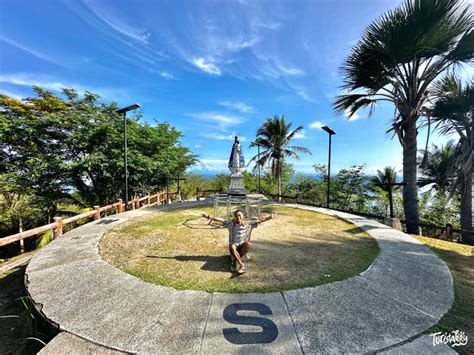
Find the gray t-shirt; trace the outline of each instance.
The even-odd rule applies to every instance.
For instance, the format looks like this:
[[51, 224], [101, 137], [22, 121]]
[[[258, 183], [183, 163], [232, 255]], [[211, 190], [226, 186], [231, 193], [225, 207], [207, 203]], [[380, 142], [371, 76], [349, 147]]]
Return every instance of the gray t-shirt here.
[[237, 225], [234, 220], [228, 221], [223, 224], [228, 228], [229, 232], [229, 244], [233, 244], [240, 245], [246, 241], [249, 241], [253, 229], [257, 227], [258, 223], [257, 221], [246, 221], [241, 225]]

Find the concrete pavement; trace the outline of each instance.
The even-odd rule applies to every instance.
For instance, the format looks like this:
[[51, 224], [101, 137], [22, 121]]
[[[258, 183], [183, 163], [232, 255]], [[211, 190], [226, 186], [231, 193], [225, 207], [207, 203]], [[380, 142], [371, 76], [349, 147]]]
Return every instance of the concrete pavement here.
[[[416, 337], [436, 323], [451, 306], [453, 299], [452, 277], [445, 263], [428, 248], [409, 236], [377, 222], [353, 215], [324, 209], [295, 205], [287, 206], [312, 210], [342, 218], [364, 229], [376, 239], [380, 248], [380, 254], [372, 265], [363, 273], [350, 279], [310, 288], [263, 294], [226, 294], [187, 290], [183, 291], [147, 283], [115, 268], [101, 259], [98, 250], [99, 241], [105, 231], [129, 219], [155, 213], [162, 209], [194, 206], [206, 202], [195, 202], [166, 207], [146, 208], [128, 212], [85, 225], [66, 234], [53, 242], [33, 257], [26, 271], [28, 291], [35, 302], [40, 305], [45, 316], [65, 331], [110, 349], [134, 353], [324, 353], [394, 351], [410, 344], [416, 350], [419, 342], [426, 350], [427, 342], [416, 341]], [[442, 350], [441, 345], [432, 350]]]

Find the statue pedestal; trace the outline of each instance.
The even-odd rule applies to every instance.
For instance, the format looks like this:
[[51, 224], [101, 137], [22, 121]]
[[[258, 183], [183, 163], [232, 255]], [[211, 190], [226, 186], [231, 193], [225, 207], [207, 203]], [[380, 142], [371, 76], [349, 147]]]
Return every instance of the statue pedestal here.
[[246, 191], [242, 174], [238, 173], [236, 174], [232, 174], [230, 184], [228, 189], [227, 192], [229, 195], [246, 195]]

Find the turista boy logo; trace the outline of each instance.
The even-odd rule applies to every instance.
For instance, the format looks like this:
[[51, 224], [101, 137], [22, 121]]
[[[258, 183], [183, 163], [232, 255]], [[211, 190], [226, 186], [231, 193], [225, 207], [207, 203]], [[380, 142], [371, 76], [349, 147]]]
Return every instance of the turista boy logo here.
[[430, 334], [433, 338], [433, 346], [435, 346], [441, 344], [446, 344], [452, 346], [450, 347], [462, 346], [466, 345], [468, 342], [468, 337], [463, 331], [455, 330], [450, 332], [446, 333], [439, 332]]

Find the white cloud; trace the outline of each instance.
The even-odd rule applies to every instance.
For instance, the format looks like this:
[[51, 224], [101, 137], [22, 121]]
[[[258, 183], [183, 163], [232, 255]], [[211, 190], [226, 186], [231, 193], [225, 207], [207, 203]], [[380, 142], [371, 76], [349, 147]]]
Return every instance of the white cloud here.
[[259, 41], [260, 40], [257, 36], [247, 40], [228, 40], [226, 44], [227, 49], [231, 51], [239, 51], [243, 49], [255, 46]]
[[293, 136], [295, 140], [296, 139], [306, 139], [307, 137], [305, 136], [305, 132], [306, 131], [302, 130], [301, 131], [297, 133]]
[[[226, 135], [211, 133], [207, 133], [209, 134], [204, 134], [203, 137], [219, 140], [227, 140], [234, 141], [235, 134]], [[239, 136], [239, 141], [242, 142], [246, 141], [247, 140], [245, 136]]]
[[198, 149], [199, 149], [203, 147], [202, 145], [198, 144], [194, 145], [194, 147]]
[[210, 73], [208, 74], [219, 76], [221, 75], [221, 71], [217, 66], [209, 62], [207, 64], [204, 58], [194, 58], [192, 61], [193, 64], [205, 72]]
[[22, 100], [22, 98], [21, 96], [6, 90], [2, 89], [0, 89], [0, 94], [2, 94], [20, 101]]
[[64, 66], [63, 64], [58, 62], [49, 56], [39, 51], [30, 48], [15, 41], [4, 36], [0, 35], [0, 41], [2, 41], [8, 44], [24, 51], [38, 58], [43, 60], [57, 65]]
[[222, 159], [200, 159], [200, 160], [196, 165], [196, 169], [194, 170], [211, 171], [216, 171], [214, 172], [224, 171], [228, 169], [227, 164], [228, 166], [228, 160]]
[[173, 75], [165, 71], [163, 72], [161, 72], [160, 75], [165, 78], [168, 79], [175, 79]]
[[349, 121], [354, 121], [359, 119], [361, 117], [356, 113], [354, 113], [351, 117], [350, 115], [350, 111], [346, 110], [344, 114], [345, 116], [348, 120]]
[[145, 31], [146, 30], [136, 28], [124, 22], [116, 16], [113, 15], [110, 10], [101, 7], [98, 3], [88, 0], [84, 0], [85, 5], [101, 20], [105, 23], [111, 28], [120, 33], [128, 37], [138, 41], [144, 44], [148, 44], [148, 40], [151, 34]]
[[254, 108], [251, 106], [241, 102], [233, 102], [229, 100], [225, 100], [220, 102], [217, 104], [224, 106], [229, 107], [233, 109], [237, 110], [243, 113], [250, 113], [254, 112]]
[[312, 129], [317, 129], [322, 128], [324, 124], [322, 122], [318, 121], [315, 121], [313, 122], [308, 126]]
[[[20, 74], [6, 75], [0, 75], [0, 82], [3, 82], [16, 85], [29, 86], [29, 87], [34, 86], [38, 86], [47, 90], [60, 91], [65, 87], [72, 87], [56, 81], [44, 81], [40, 79], [35, 78], [28, 75]], [[79, 91], [85, 91], [81, 87]]]
[[298, 89], [297, 94], [305, 100], [309, 102], [314, 102], [314, 99], [309, 95], [307, 93], [304, 89]]
[[186, 116], [209, 122], [221, 124], [219, 125], [223, 126], [229, 126], [242, 123], [244, 119], [238, 116], [228, 114], [224, 113], [214, 112], [202, 112], [198, 113], [187, 113]]
[[130, 101], [131, 99], [127, 91], [121, 89], [109, 88], [102, 88], [86, 87], [82, 85], [73, 83], [65, 83], [50, 79], [50, 78], [43, 75], [21, 73], [19, 74], [12, 74], [0, 75], [0, 82], [16, 85], [31, 87], [33, 86], [37, 86], [44, 89], [61, 93], [63, 88], [67, 88], [76, 90], [80, 94], [86, 91], [90, 91], [99, 95], [103, 98], [112, 101]]
[[283, 74], [286, 74], [292, 76], [299, 75], [303, 75], [304, 73], [305, 72], [297, 68], [287, 68], [281, 65], [278, 65], [278, 67]]

